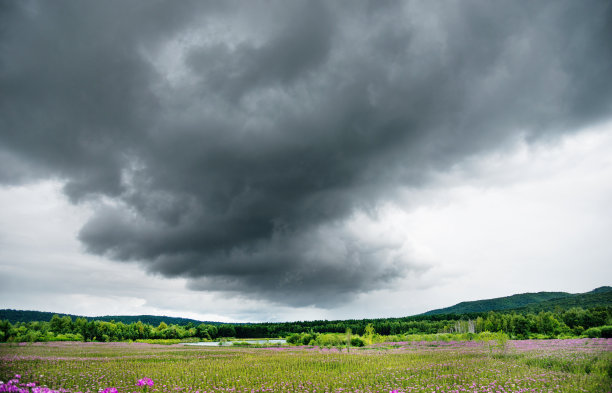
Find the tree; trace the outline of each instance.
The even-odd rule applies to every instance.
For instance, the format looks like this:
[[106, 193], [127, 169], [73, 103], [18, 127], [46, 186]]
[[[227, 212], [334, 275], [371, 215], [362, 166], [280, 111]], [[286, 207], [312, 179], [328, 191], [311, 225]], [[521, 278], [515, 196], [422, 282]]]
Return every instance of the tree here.
[[232, 325], [227, 324], [223, 324], [218, 327], [218, 336], [221, 337], [235, 337], [236, 334], [235, 329]]
[[370, 323], [366, 325], [364, 332], [364, 339], [367, 344], [367, 345], [371, 345], [373, 343], [376, 332], [372, 324], [373, 323]]
[[352, 329], [348, 328], [346, 330], [346, 342], [347, 352], [350, 352], [351, 340], [351, 330]]
[[73, 329], [73, 324], [71, 316], [65, 316], [61, 318], [60, 332], [63, 334], [68, 333], [72, 333]]
[[58, 314], [54, 314], [50, 321], [50, 329], [56, 334], [60, 334], [62, 331], [62, 321]]

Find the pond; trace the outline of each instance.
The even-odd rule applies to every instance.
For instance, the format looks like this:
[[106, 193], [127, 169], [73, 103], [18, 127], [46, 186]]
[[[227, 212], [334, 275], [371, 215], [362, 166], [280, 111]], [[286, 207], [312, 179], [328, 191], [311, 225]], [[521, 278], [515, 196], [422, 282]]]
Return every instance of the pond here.
[[267, 340], [247, 340], [225, 341], [213, 341], [207, 342], [187, 343], [184, 345], [207, 346], [230, 346], [236, 343], [262, 344], [285, 344], [287, 340], [283, 339], [271, 339]]

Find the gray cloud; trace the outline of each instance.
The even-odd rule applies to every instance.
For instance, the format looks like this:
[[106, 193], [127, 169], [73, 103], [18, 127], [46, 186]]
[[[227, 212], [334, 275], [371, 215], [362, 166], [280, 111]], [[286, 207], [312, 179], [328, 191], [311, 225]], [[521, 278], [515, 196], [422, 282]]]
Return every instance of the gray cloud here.
[[425, 268], [397, 251], [398, 245], [377, 243], [356, 236], [346, 228], [353, 213], [363, 210], [375, 214], [377, 205], [393, 197], [398, 187], [424, 184], [432, 170], [444, 170], [466, 158], [506, 146], [520, 131], [531, 141], [551, 138], [602, 120], [612, 113], [612, 48], [607, 41], [612, 32], [612, 8], [608, 1], [573, 2], [569, 1], [493, 3], [473, 1], [454, 3], [351, 4], [350, 8], [328, 3], [228, 3], [212, 6], [203, 3], [123, 2], [4, 2], [0, 14], [0, 156], [3, 161], [0, 179], [6, 185], [52, 177], [65, 181], [65, 191], [72, 201], [99, 200], [95, 213], [79, 234], [88, 251], [123, 261], [136, 261], [152, 272], [190, 278], [191, 289], [228, 291], [289, 304], [328, 306], [355, 294], [392, 284], [397, 279]]

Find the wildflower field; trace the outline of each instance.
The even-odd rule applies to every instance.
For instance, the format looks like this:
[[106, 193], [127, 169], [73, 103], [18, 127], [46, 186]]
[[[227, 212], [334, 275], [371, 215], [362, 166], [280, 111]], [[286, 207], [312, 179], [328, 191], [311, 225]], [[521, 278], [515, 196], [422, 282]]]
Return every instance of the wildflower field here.
[[491, 347], [476, 341], [419, 341], [379, 344], [359, 349], [304, 347], [243, 348], [225, 347], [164, 346], [139, 343], [65, 343], [4, 344], [0, 346], [0, 391], [23, 393], [80, 392], [104, 392], [108, 393], [147, 392], [200, 393], [209, 392], [490, 392], [611, 392], [612, 370], [612, 339], [576, 339], [572, 340], [528, 340], [507, 342], [505, 347]]

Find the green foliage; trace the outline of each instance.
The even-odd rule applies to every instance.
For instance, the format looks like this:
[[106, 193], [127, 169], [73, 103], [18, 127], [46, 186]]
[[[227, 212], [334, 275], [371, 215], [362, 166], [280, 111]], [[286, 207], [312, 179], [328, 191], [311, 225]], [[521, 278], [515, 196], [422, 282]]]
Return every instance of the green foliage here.
[[223, 324], [218, 326], [218, 333], [217, 333], [219, 337], [236, 337], [236, 331], [233, 325], [229, 324]]
[[600, 335], [601, 338], [612, 338], [612, 326], [608, 326], [610, 325], [606, 326], [601, 326], [600, 329], [601, 334]]
[[466, 302], [462, 302], [450, 307], [428, 311], [425, 315], [444, 314], [456, 313], [458, 314], [506, 310], [514, 309], [528, 305], [554, 299], [562, 298], [572, 296], [571, 294], [563, 292], [539, 292], [537, 293], [532, 293], [518, 294], [510, 296], [490, 299]]
[[196, 336], [202, 339], [207, 340], [211, 340], [216, 337], [217, 337], [218, 333], [218, 330], [216, 326], [203, 324], [199, 324], [196, 329]]
[[423, 315], [478, 313], [492, 311], [502, 311], [531, 312], [550, 311], [558, 309], [566, 310], [575, 307], [592, 307], [609, 306], [612, 302], [612, 287], [604, 286], [589, 292], [580, 294], [572, 294], [564, 292], [545, 292], [518, 294], [510, 296], [491, 299], [466, 302], [462, 302], [450, 307], [429, 311]]
[[584, 335], [590, 338], [600, 338], [602, 333], [600, 328], [594, 327], [586, 330], [583, 334]]
[[301, 344], [301, 335], [297, 333], [294, 333], [287, 337], [287, 343], [291, 344], [292, 345], [297, 345]]
[[352, 332], [350, 328], [347, 328], [346, 331], [346, 335], [345, 344], [346, 342], [347, 351], [350, 351], [351, 344], [352, 338]]
[[366, 344], [369, 345], [373, 343], [375, 339], [376, 333], [375, 329], [371, 323], [370, 323], [365, 327], [364, 331], [363, 338]]
[[476, 340], [485, 343], [485, 344], [489, 351], [489, 354], [492, 355], [494, 350], [499, 352], [505, 354], [507, 350], [507, 343], [509, 339], [508, 335], [502, 332], [494, 332], [496, 333], [486, 331], [481, 333], [476, 336]]
[[[194, 326], [203, 322], [191, 319], [148, 315], [126, 316], [106, 316], [88, 317], [50, 312], [32, 311], [5, 309], [0, 310], [0, 320], [7, 320], [12, 323], [22, 322], [26, 323], [34, 321], [50, 321], [55, 314], [60, 318], [69, 317], [73, 320], [81, 318], [87, 321], [93, 321], [95, 320], [109, 322], [121, 322], [125, 324], [135, 323], [139, 321], [145, 324], [156, 326], [162, 321], [169, 325], [173, 324], [185, 326], [192, 322]], [[206, 324], [213, 325], [221, 324], [218, 322], [205, 322]]]
[[139, 339], [135, 342], [142, 343], [154, 344], [165, 345], [172, 345], [177, 344], [182, 342], [182, 340], [178, 339]]
[[318, 335], [314, 341], [314, 344], [320, 347], [338, 347], [346, 345], [346, 339], [342, 336], [344, 335], [328, 333], [326, 334], [322, 334]]
[[574, 308], [593, 308], [609, 306], [612, 302], [612, 287], [602, 287], [593, 291], [582, 294], [574, 294], [568, 297], [550, 300], [532, 304], [516, 309], [517, 312], [535, 312], [557, 310], [566, 310]]
[[317, 338], [318, 334], [312, 333], [308, 333], [302, 332], [304, 333], [295, 333], [290, 335], [287, 339], [287, 343], [294, 345], [315, 345]]
[[[304, 321], [280, 323], [228, 324], [187, 323], [183, 325], [162, 322], [152, 325], [139, 320], [128, 324], [120, 321], [89, 320], [85, 318], [72, 319], [69, 315], [54, 315], [46, 321], [13, 322], [6, 320], [0, 321], [0, 342], [27, 342], [65, 340], [100, 341], [157, 340], [184, 340], [189, 338], [210, 341], [223, 337], [248, 338], [269, 338], [288, 337], [290, 342], [299, 345], [315, 345], [320, 334], [341, 334], [345, 344], [353, 341], [353, 336], [357, 336], [367, 345], [388, 341], [401, 341], [408, 335], [432, 335], [452, 331], [455, 337], [471, 330], [476, 334], [482, 332], [503, 332], [513, 339], [540, 338], [564, 338], [582, 336], [609, 337], [612, 318], [612, 305], [584, 309], [579, 307], [562, 308], [552, 311], [542, 311], [538, 313], [509, 311], [459, 315], [424, 315], [396, 318], [331, 321]], [[609, 293], [602, 288], [593, 295], [604, 295]], [[349, 328], [352, 333], [349, 339], [346, 333]]]
[[353, 335], [334, 333], [317, 334], [315, 333], [294, 333], [287, 337], [287, 342], [291, 345], [306, 345], [324, 347], [328, 348], [346, 346], [350, 338], [350, 346], [357, 347], [362, 347], [367, 344], [364, 338], [357, 335]]

